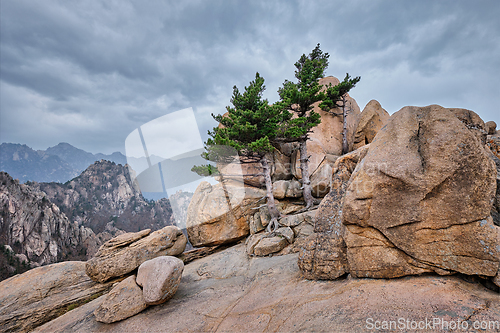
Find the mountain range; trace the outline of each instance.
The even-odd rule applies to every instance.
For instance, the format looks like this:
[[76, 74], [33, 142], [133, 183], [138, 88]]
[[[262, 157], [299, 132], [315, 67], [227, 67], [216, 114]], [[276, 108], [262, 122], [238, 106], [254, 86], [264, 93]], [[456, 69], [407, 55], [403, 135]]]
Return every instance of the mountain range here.
[[109, 155], [100, 153], [96, 154], [90, 153], [66, 143], [62, 143], [44, 150], [34, 150], [26, 145], [10, 143], [2, 143], [0, 146], [0, 170], [6, 172], [15, 179], [19, 179], [22, 184], [27, 181], [46, 182], [55, 182], [64, 183], [76, 177], [86, 169], [90, 165], [97, 161], [103, 160], [108, 160], [118, 164], [125, 165], [127, 161], [126, 157], [118, 151]]

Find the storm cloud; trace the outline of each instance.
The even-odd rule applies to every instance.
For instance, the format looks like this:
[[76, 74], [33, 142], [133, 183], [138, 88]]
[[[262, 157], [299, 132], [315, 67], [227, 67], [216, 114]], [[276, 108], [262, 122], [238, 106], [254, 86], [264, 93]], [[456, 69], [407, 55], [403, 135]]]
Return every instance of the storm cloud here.
[[474, 110], [486, 121], [493, 120], [500, 124], [500, 66], [500, 1], [382, 1], [366, 0], [342, 1], [131, 1], [2, 1], [0, 15], [0, 141], [23, 143], [40, 150], [64, 141], [93, 153], [124, 152], [124, 141], [127, 135], [142, 124], [171, 112], [193, 107], [204, 140], [207, 130], [216, 125], [210, 114], [224, 113], [235, 84], [242, 89], [259, 72], [266, 80], [266, 97], [271, 103], [278, 99], [277, 90], [285, 79], [293, 79], [295, 61], [319, 42], [323, 51], [330, 53], [330, 65], [326, 73], [342, 79], [347, 72], [353, 76], [361, 76], [361, 81], [351, 94], [362, 109], [370, 99], [377, 99], [390, 114], [407, 105], [439, 104], [445, 107], [459, 107]]

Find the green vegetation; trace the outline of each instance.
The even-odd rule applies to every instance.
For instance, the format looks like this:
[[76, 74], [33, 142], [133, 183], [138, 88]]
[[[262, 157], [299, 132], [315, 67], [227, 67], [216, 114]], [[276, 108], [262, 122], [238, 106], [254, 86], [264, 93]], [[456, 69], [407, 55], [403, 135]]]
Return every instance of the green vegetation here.
[[[5, 245], [0, 245], [0, 281], [15, 275], [23, 273], [31, 269], [29, 262], [23, 261], [22, 262], [16, 257], [14, 253], [9, 250]], [[13, 267], [13, 271], [9, 271], [9, 267]]]
[[[260, 163], [262, 167], [266, 188], [267, 205], [271, 216], [271, 221], [268, 227], [268, 231], [275, 230], [278, 226], [278, 220], [281, 216], [275, 205], [273, 194], [269, 163], [267, 155], [275, 149], [273, 143], [281, 132], [280, 126], [291, 119], [291, 114], [286, 110], [276, 105], [270, 105], [266, 99], [262, 99], [262, 95], [265, 89], [263, 77], [257, 72], [255, 78], [241, 93], [235, 85], [233, 89], [233, 94], [230, 101], [232, 106], [226, 106], [227, 114], [211, 116], [221, 125], [208, 132], [210, 137], [205, 144], [206, 152], [202, 155], [205, 159], [219, 163], [231, 163], [233, 157], [231, 152], [238, 152], [240, 163]], [[203, 176], [218, 175], [223, 177], [215, 167], [210, 165], [196, 166], [191, 170]]]
[[298, 82], [293, 82], [286, 80], [278, 91], [281, 99], [280, 106], [295, 113], [296, 117], [290, 120], [284, 127], [284, 131], [283, 135], [287, 141], [299, 142], [300, 161], [300, 165], [302, 177], [303, 195], [306, 204], [305, 211], [313, 206], [314, 202], [311, 191], [310, 175], [309, 174], [307, 148], [306, 143], [309, 138], [309, 134], [313, 128], [321, 122], [320, 115], [313, 110], [313, 104], [324, 99], [325, 95], [321, 91], [322, 85], [319, 84], [319, 79], [324, 77], [324, 73], [328, 65], [329, 54], [321, 52], [319, 43], [307, 57], [304, 53], [295, 64], [296, 69], [295, 76]]
[[[303, 54], [295, 64], [295, 82], [286, 80], [278, 91], [281, 100], [271, 106], [262, 96], [265, 89], [264, 78], [257, 72], [254, 80], [242, 92], [234, 85], [231, 101], [232, 105], [226, 107], [227, 114], [211, 116], [220, 124], [208, 133], [210, 137], [205, 144], [205, 151], [202, 156], [207, 160], [221, 164], [231, 163], [235, 154], [228, 151], [237, 152], [242, 163], [260, 163], [264, 173], [250, 176], [264, 176], [267, 194], [267, 205], [272, 219], [267, 231], [275, 230], [278, 226], [278, 220], [281, 216], [275, 205], [272, 188], [268, 156], [279, 143], [298, 143], [300, 155], [300, 164], [302, 179], [303, 196], [305, 203], [304, 211], [310, 209], [315, 202], [311, 192], [311, 184], [308, 164], [307, 143], [312, 129], [321, 122], [321, 117], [314, 109], [314, 103], [321, 102], [320, 107], [335, 116], [340, 116], [331, 109], [342, 108], [344, 124], [343, 143], [343, 153], [347, 152], [346, 126], [347, 110], [347, 93], [360, 81], [359, 77], [351, 79], [349, 75], [337, 86], [330, 85], [325, 89], [318, 81], [325, 76], [328, 65], [329, 54], [322, 51], [319, 44], [307, 55]], [[192, 167], [192, 171], [204, 176], [218, 176], [222, 179], [225, 175], [220, 173], [220, 169], [210, 164]], [[226, 191], [222, 180], [222, 185]]]

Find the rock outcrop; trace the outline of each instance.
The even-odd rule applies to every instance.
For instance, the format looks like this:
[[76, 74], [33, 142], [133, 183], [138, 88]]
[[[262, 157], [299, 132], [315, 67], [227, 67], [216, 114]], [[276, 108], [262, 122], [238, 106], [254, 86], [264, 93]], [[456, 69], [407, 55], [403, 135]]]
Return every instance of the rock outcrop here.
[[447, 109], [435, 105], [426, 107], [406, 107], [396, 113], [370, 146], [368, 153], [353, 175], [345, 197], [343, 209], [343, 222], [346, 226], [347, 255], [351, 274], [357, 277], [390, 278], [433, 271], [443, 275], [458, 272], [470, 275], [493, 276], [497, 275], [500, 259], [500, 239], [499, 228], [494, 226], [490, 214], [496, 186], [496, 168], [483, 147], [478, 117], [472, 111], [457, 109]]
[[265, 191], [261, 189], [234, 184], [228, 185], [220, 183], [216, 185], [212, 185], [207, 182], [202, 182], [196, 190], [188, 209], [186, 226], [189, 239], [191, 243], [194, 247], [219, 245], [236, 241], [250, 234], [250, 219], [261, 201], [265, 196]]
[[163, 199], [152, 202], [147, 201], [142, 195], [137, 183], [132, 181], [127, 166], [118, 165], [112, 162], [102, 160], [91, 165], [79, 176], [64, 184], [54, 183], [29, 183], [33, 186], [46, 193], [49, 200], [58, 206], [63, 213], [72, 221], [77, 221], [78, 225], [90, 228], [97, 234], [105, 231], [107, 223], [111, 222], [114, 227], [127, 232], [134, 232], [145, 229], [157, 230], [169, 225], [175, 225], [175, 220], [168, 199]]
[[46, 194], [28, 185], [22, 184], [11, 178], [6, 172], [0, 172], [0, 244], [9, 245], [15, 254], [24, 255], [28, 260], [31, 267], [58, 262], [62, 260], [75, 259], [85, 259], [85, 250], [82, 245], [82, 233], [77, 223], [71, 221], [60, 211], [59, 207], [52, 203]]
[[[246, 162], [242, 158], [243, 163], [234, 163], [221, 167], [221, 173], [229, 175], [237, 175], [235, 176], [226, 176], [226, 180], [240, 181], [249, 186], [260, 188], [265, 188], [265, 183], [262, 166], [260, 162]], [[266, 155], [270, 170], [270, 174], [273, 181], [284, 180], [292, 179], [292, 173], [290, 165], [290, 156], [283, 153], [277, 149]]]
[[187, 242], [186, 238], [182, 232], [178, 227], [168, 226], [162, 229], [152, 232], [148, 229], [140, 232], [123, 234], [103, 244], [95, 256], [86, 263], [86, 274], [93, 280], [97, 282], [104, 282], [114, 277], [122, 276], [131, 272], [137, 268], [145, 261], [161, 256], [169, 255], [173, 256], [181, 254], [184, 250]]
[[108, 291], [115, 281], [102, 284], [94, 283], [85, 273], [85, 262], [75, 262], [69, 261], [36, 268], [24, 273], [0, 282], [0, 327], [2, 332], [27, 332], [59, 316], [72, 308], [82, 304]]
[[146, 309], [147, 305], [144, 299], [142, 289], [136, 284], [136, 275], [131, 275], [119, 283], [105, 296], [102, 302], [94, 312], [95, 319], [100, 322], [109, 324], [115, 322], [128, 318], [137, 314]]
[[144, 299], [147, 305], [155, 305], [163, 303], [169, 300], [176, 292], [179, 286], [184, 266], [183, 261], [173, 256], [161, 256], [142, 263], [139, 267], [136, 280], [137, 284], [143, 288], [143, 293]]
[[[104, 297], [90, 302], [39, 328], [34, 332], [135, 332], [139, 331], [158, 332], [318, 332], [363, 332], [368, 330], [369, 318], [376, 320], [397, 320], [401, 318], [411, 326], [426, 320], [440, 320], [440, 324], [428, 330], [435, 332], [450, 332], [439, 325], [445, 321], [468, 323], [470, 331], [474, 322], [496, 323], [500, 312], [500, 301], [497, 293], [486, 289], [479, 284], [466, 282], [455, 276], [422, 276], [390, 280], [356, 279], [349, 278], [330, 281], [302, 280], [297, 264], [297, 254], [269, 257], [247, 257], [244, 245], [241, 244], [186, 265], [178, 291], [169, 302], [149, 308], [130, 318], [108, 325], [97, 322], [93, 313]], [[489, 331], [499, 330], [491, 325]], [[414, 331], [409, 325], [406, 331]]]
[[306, 279], [335, 279], [343, 275], [349, 271], [348, 266], [346, 250], [346, 246], [344, 241], [345, 227], [342, 223], [342, 211], [343, 199], [352, 174], [356, 166], [366, 155], [368, 151], [369, 145], [366, 145], [355, 151], [341, 157], [335, 162], [333, 180], [331, 189], [327, 196], [323, 199], [315, 215], [314, 228], [314, 232], [305, 239], [304, 244], [300, 247], [298, 265]]
[[384, 109], [382, 107], [379, 102], [375, 100], [371, 100], [365, 107], [358, 119], [356, 131], [354, 141], [353, 150], [357, 149], [364, 145], [371, 143], [375, 137], [377, 133], [387, 122], [390, 117], [389, 113]]
[[[313, 129], [310, 135], [311, 140], [316, 140], [322, 145], [323, 151], [327, 154], [340, 156], [342, 152], [342, 141], [343, 121], [342, 116], [334, 116], [327, 112], [323, 111], [318, 107], [319, 102], [314, 104], [314, 111], [321, 115], [321, 123]], [[349, 147], [349, 150], [352, 150], [356, 128], [356, 123], [360, 112], [360, 108], [354, 99], [347, 94], [347, 107], [349, 111], [347, 119], [347, 139]], [[319, 80], [319, 84], [326, 86], [330, 84], [335, 85], [341, 82], [336, 78], [332, 76], [328, 76]], [[338, 108], [332, 111], [338, 114], [342, 114], [342, 110]], [[313, 171], [311, 167], [310, 172], [312, 176]]]

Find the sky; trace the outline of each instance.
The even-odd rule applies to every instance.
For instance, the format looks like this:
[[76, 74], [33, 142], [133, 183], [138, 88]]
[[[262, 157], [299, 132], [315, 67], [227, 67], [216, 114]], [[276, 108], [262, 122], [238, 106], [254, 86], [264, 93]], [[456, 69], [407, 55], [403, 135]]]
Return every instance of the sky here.
[[187, 108], [192, 108], [203, 140], [207, 138], [207, 131], [216, 125], [210, 114], [224, 114], [235, 84], [242, 90], [259, 72], [265, 79], [266, 91], [264, 95], [272, 104], [278, 99], [277, 91], [285, 79], [294, 80], [294, 64], [303, 53], [307, 54], [320, 42], [322, 51], [330, 53], [327, 74], [343, 79], [346, 73], [362, 78], [350, 94], [362, 109], [374, 98], [391, 114], [408, 105], [422, 106], [436, 104], [473, 110], [485, 121], [493, 120], [500, 125], [500, 0], [438, 0], [384, 1], [380, 0], [320, 1], [140, 1], [120, 0], [70, 1], [0, 0], [0, 142], [24, 143], [35, 149], [45, 149], [64, 141], [92, 153], [125, 152], [125, 138], [140, 126], [164, 115]]

